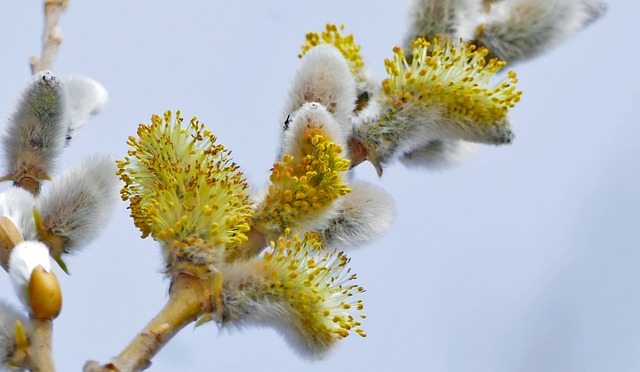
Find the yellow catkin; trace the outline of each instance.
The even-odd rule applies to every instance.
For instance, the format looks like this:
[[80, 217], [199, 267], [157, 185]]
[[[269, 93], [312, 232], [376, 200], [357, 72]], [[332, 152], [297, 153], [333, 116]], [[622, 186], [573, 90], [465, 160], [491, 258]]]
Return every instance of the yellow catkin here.
[[270, 304], [277, 304], [278, 312], [272, 316], [293, 329], [305, 346], [313, 352], [320, 352], [329, 348], [337, 341], [348, 336], [352, 331], [363, 337], [367, 335], [362, 331], [360, 320], [366, 317], [362, 312], [364, 303], [358, 297], [365, 289], [353, 283], [356, 279], [356, 275], [352, 274], [348, 266], [350, 260], [341, 252], [327, 250], [321, 245], [317, 234], [306, 234], [302, 239], [297, 235], [292, 236], [289, 230], [276, 241], [272, 243], [272, 248], [261, 257], [255, 259], [247, 275], [225, 283], [222, 293], [222, 323], [240, 321], [250, 312]]
[[256, 219], [270, 231], [279, 233], [287, 227], [294, 227], [313, 219], [322, 212], [336, 199], [351, 191], [342, 178], [349, 165], [349, 161], [343, 158], [341, 146], [333, 142], [317, 127], [310, 127], [303, 132], [302, 145], [300, 151], [301, 155], [298, 159], [286, 153], [280, 162], [274, 164], [270, 179], [271, 183], [264, 201], [258, 209]]
[[178, 111], [175, 117], [168, 110], [163, 117], [152, 115], [151, 124], [139, 124], [137, 137], [129, 137], [128, 143], [131, 148], [124, 160], [118, 161], [118, 173], [125, 185], [121, 191], [122, 200], [129, 200], [131, 213], [135, 224], [141, 231], [143, 237], [150, 236], [165, 243], [167, 247], [191, 247], [199, 245], [214, 249], [231, 247], [247, 240], [245, 233], [249, 231], [248, 219], [253, 214], [245, 191], [247, 185], [237, 165], [231, 162], [228, 151], [221, 145], [215, 143], [216, 139], [195, 117], [183, 128], [183, 119]]
[[506, 63], [495, 58], [487, 60], [488, 50], [461, 41], [458, 47], [447, 38], [437, 37], [430, 41], [418, 37], [412, 44], [412, 56], [411, 63], [408, 62], [401, 48], [395, 46], [393, 60], [385, 60], [385, 67], [389, 77], [382, 82], [382, 89], [391, 108], [390, 116], [409, 103], [414, 106], [444, 104], [450, 116], [457, 116], [480, 125], [489, 125], [503, 119], [507, 113], [520, 99], [522, 92], [516, 90], [517, 77], [513, 70], [509, 72], [505, 80], [490, 88], [489, 81]]
[[[360, 323], [353, 316], [352, 311], [360, 312], [363, 308], [362, 300], [355, 300], [353, 296], [364, 291], [361, 287], [350, 283], [357, 278], [347, 266], [350, 260], [341, 252], [324, 250], [317, 239], [317, 235], [309, 234], [302, 239], [297, 236], [281, 236], [275, 245], [275, 249], [263, 258], [271, 270], [277, 272], [281, 288], [295, 288], [289, 302], [303, 320], [301, 321], [310, 334], [318, 334], [322, 332], [328, 332], [338, 339], [346, 337], [351, 329], [362, 336], [365, 336], [359, 327]], [[295, 276], [291, 277], [294, 272]]]

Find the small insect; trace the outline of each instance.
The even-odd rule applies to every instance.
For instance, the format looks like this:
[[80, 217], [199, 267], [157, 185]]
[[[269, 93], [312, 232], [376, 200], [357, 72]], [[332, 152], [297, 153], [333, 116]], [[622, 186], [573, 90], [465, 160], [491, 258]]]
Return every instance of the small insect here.
[[292, 113], [287, 115], [287, 116], [284, 123], [283, 130], [285, 130], [289, 129], [289, 124], [294, 120], [295, 116], [295, 112]]
[[291, 114], [288, 114], [286, 118], [284, 124], [284, 128], [282, 129], [287, 130], [289, 128], [289, 124], [291, 121]]

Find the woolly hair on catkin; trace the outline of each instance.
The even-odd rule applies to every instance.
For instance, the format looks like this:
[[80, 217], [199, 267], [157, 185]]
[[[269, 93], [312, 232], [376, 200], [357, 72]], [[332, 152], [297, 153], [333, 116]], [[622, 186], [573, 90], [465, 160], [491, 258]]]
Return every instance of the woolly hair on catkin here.
[[19, 187], [13, 186], [0, 193], [0, 215], [9, 218], [14, 224], [25, 240], [35, 240], [37, 235], [34, 222], [33, 209], [36, 203], [35, 197], [28, 191]]
[[48, 247], [43, 243], [39, 241], [24, 241], [17, 244], [12, 251], [9, 260], [9, 275], [11, 279], [17, 295], [23, 304], [27, 307], [29, 307], [26, 288], [28, 286], [32, 271], [36, 267], [40, 265], [48, 272], [51, 270], [51, 262]]
[[347, 137], [349, 133], [336, 121], [334, 117], [323, 104], [315, 102], [310, 102], [302, 105], [289, 125], [288, 129], [284, 131], [282, 143], [282, 154], [289, 154], [295, 158], [299, 158], [307, 154], [302, 153], [304, 146], [304, 132], [311, 128], [317, 128], [322, 131], [330, 141], [342, 147], [342, 149], [346, 149]]
[[599, 0], [504, 0], [492, 4], [485, 21], [478, 29], [478, 33], [474, 40], [479, 44], [488, 48], [492, 55], [512, 64], [516, 62], [532, 58], [552, 49], [591, 22], [601, 16], [606, 8], [606, 2]]
[[342, 53], [334, 45], [322, 44], [313, 48], [303, 55], [298, 71], [289, 91], [289, 97], [283, 111], [284, 116], [282, 122], [288, 127], [287, 116], [291, 120], [291, 115], [295, 116], [297, 111], [307, 102], [316, 102], [321, 104], [332, 114], [344, 133], [349, 134], [351, 130], [350, 118], [355, 108], [356, 96], [356, 82]]
[[374, 163], [385, 163], [403, 154], [420, 148], [435, 140], [458, 140], [494, 144], [507, 144], [515, 137], [508, 112], [520, 99], [522, 92], [516, 90], [517, 76], [511, 71], [495, 85], [490, 84], [491, 78], [506, 65], [497, 59], [486, 60], [487, 50], [464, 42], [457, 42], [439, 36], [429, 41], [420, 37], [412, 43], [412, 55], [410, 63], [400, 47], [395, 47], [393, 59], [384, 60], [389, 77], [381, 83], [382, 94], [375, 96], [379, 103], [379, 120], [372, 114], [367, 115], [372, 120], [358, 120], [353, 130], [368, 150], [367, 159]]
[[337, 216], [330, 221], [328, 227], [318, 232], [327, 246], [345, 249], [352, 248], [372, 243], [379, 238], [391, 228], [395, 220], [396, 214], [395, 203], [389, 194], [381, 188], [372, 184], [364, 182], [353, 182], [350, 186], [351, 192], [343, 197], [339, 206]]
[[[64, 245], [60, 247], [51, 247], [52, 254], [61, 254], [85, 245], [95, 238], [100, 230], [107, 222], [119, 197], [120, 182], [116, 176], [116, 163], [111, 157], [103, 155], [95, 155], [68, 169], [54, 180], [37, 202], [36, 208], [42, 219], [43, 228], [47, 233], [63, 237]], [[57, 249], [62, 249], [62, 252], [53, 252]]]
[[364, 290], [351, 282], [357, 278], [347, 266], [350, 260], [341, 253], [328, 251], [319, 242], [315, 236], [307, 236], [301, 241], [295, 234], [292, 238], [283, 236], [261, 257], [223, 267], [221, 271], [223, 279], [219, 302], [220, 310], [216, 315], [218, 323], [225, 327], [272, 326], [284, 337], [286, 342], [303, 357], [317, 359], [324, 357], [339, 341], [353, 332], [365, 338], [360, 321], [366, 316], [360, 313], [363, 309], [362, 300], [356, 299]]
[[402, 164], [409, 168], [420, 168], [432, 170], [441, 170], [461, 164], [470, 158], [479, 146], [479, 144], [469, 142], [461, 140], [433, 140], [425, 145], [409, 152], [404, 153], [399, 159]]
[[60, 79], [47, 70], [34, 76], [32, 83], [28, 86], [19, 98], [14, 113], [9, 117], [8, 125], [3, 137], [3, 145], [9, 173], [17, 177], [26, 173], [38, 178], [46, 176], [51, 170], [63, 147], [65, 132], [69, 126], [70, 120], [67, 96]]
[[9, 360], [14, 352], [16, 337], [16, 322], [19, 321], [25, 326], [29, 324], [23, 313], [6, 303], [0, 301], [0, 369], [6, 368], [9, 371]]
[[109, 96], [107, 90], [100, 84], [92, 79], [81, 76], [72, 76], [62, 79], [68, 94], [70, 110], [70, 121], [66, 136], [67, 143], [74, 138], [77, 130], [94, 116], [101, 112], [108, 100]]
[[437, 35], [446, 36], [452, 39], [466, 38], [472, 35], [470, 31], [475, 27], [469, 27], [469, 20], [478, 20], [481, 10], [481, 0], [414, 0], [411, 6], [410, 19], [410, 25], [405, 44], [410, 47], [412, 41], [419, 37], [430, 39]]

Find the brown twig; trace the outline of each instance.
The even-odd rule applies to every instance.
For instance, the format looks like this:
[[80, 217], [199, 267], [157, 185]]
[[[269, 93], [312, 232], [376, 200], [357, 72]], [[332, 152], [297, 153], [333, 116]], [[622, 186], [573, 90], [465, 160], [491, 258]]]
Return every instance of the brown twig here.
[[60, 17], [65, 10], [68, 4], [68, 0], [44, 0], [44, 5], [45, 27], [43, 35], [43, 45], [40, 57], [32, 56], [30, 63], [32, 75], [41, 71], [51, 69], [59, 47], [62, 41], [62, 33], [58, 25]]
[[84, 367], [84, 372], [93, 372], [118, 371], [123, 372], [144, 370], [150, 366], [152, 357], [157, 354], [166, 343], [180, 330], [188, 324], [194, 321], [200, 316], [214, 311], [213, 294], [206, 281], [187, 275], [179, 274], [173, 278], [168, 302], [156, 317], [149, 323], [145, 327], [119, 355], [112, 359], [111, 363], [102, 366], [93, 361], [87, 362]]

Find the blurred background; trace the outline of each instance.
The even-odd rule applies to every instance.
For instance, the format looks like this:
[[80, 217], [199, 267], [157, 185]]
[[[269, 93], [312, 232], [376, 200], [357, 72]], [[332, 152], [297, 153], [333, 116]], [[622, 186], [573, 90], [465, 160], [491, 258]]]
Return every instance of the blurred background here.
[[[375, 244], [349, 252], [360, 285], [365, 286], [366, 338], [350, 336], [325, 360], [313, 363], [298, 357], [272, 328], [251, 328], [240, 331], [219, 330], [214, 324], [182, 330], [154, 360], [150, 371], [392, 371], [640, 371], [640, 166], [640, 74], [637, 44], [639, 2], [612, 1], [606, 16], [556, 49], [532, 61], [513, 66], [525, 95], [511, 114], [517, 126], [515, 143], [505, 147], [484, 146], [463, 165], [440, 172], [414, 171], [395, 163], [378, 179], [371, 164], [359, 165], [355, 176], [384, 187], [397, 202], [398, 216], [394, 228]], [[196, 114], [230, 150], [251, 184], [265, 185], [276, 153], [281, 111], [307, 31], [322, 31], [327, 22], [345, 25], [345, 33], [353, 33], [366, 62], [380, 80], [385, 77], [383, 60], [392, 56], [391, 48], [403, 41], [410, 1], [301, 1], [291, 0], [202, 2], [196, 1], [71, 1], [60, 23], [65, 38], [53, 69], [61, 75], [82, 74], [100, 81], [111, 94], [106, 110], [86, 125], [58, 163], [60, 170], [95, 152], [125, 157], [127, 136], [134, 135], [138, 124], [168, 109], [180, 109], [187, 119]], [[163, 278], [160, 250], [151, 239], [141, 240], [123, 201], [99, 238], [80, 254], [67, 260], [71, 276], [58, 272], [64, 295], [63, 312], [55, 323], [54, 350], [59, 371], [78, 371], [88, 358], [104, 362], [118, 353], [166, 301], [168, 281]], [[30, 82], [29, 57], [41, 52], [42, 1], [8, 1], [0, 14], [0, 113], [7, 118], [18, 94]], [[7, 275], [0, 273], [0, 294], [7, 302], [18, 304]]]

